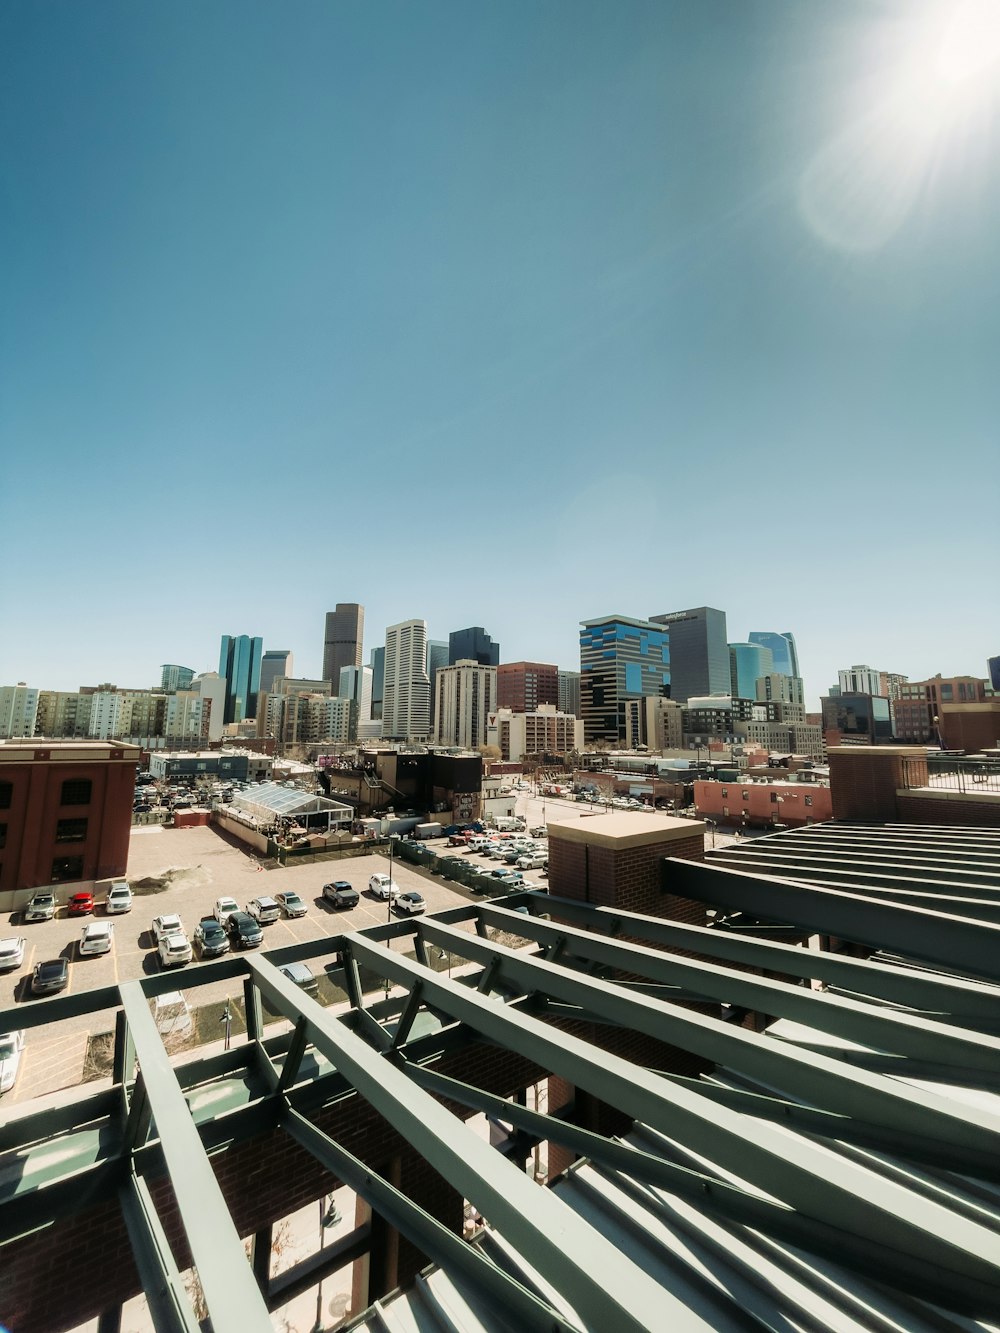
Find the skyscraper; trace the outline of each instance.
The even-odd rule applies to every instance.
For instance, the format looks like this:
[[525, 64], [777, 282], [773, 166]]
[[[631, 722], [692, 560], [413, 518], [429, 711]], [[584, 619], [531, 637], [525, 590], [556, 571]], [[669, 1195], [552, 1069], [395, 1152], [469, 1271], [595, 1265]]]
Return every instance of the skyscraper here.
[[559, 706], [559, 692], [558, 667], [554, 664], [522, 661], [504, 664], [497, 669], [497, 689], [496, 708], [509, 708], [515, 712], [535, 712], [540, 705]]
[[731, 675], [731, 689], [734, 696], [752, 699], [756, 698], [756, 681], [773, 671], [773, 656], [770, 649], [761, 644], [749, 643], [732, 643], [729, 646]]
[[501, 648], [482, 627], [471, 627], [449, 633], [449, 642], [448, 664], [452, 665], [461, 660], [476, 661], [479, 665], [498, 666]]
[[176, 664], [162, 664], [161, 669], [161, 690], [168, 692], [188, 689], [194, 679], [195, 673], [194, 669]]
[[226, 682], [224, 723], [239, 722], [256, 716], [257, 698], [260, 686], [260, 676], [262, 653], [262, 637], [223, 635], [221, 639], [219, 674]]
[[1000, 656], [996, 656], [987, 658], [988, 676], [992, 690], [996, 692], [1000, 692]]
[[557, 705], [559, 712], [577, 717], [581, 717], [580, 706], [580, 672], [560, 669], [558, 673], [558, 700]]
[[335, 611], [326, 614], [325, 625], [322, 677], [332, 682], [335, 689], [339, 681], [340, 669], [345, 666], [361, 666], [364, 620], [364, 609], [361, 605], [352, 603], [337, 603]]
[[371, 705], [371, 716], [374, 721], [382, 718], [385, 668], [385, 646], [381, 645], [371, 650], [370, 659], [370, 665], [372, 670]]
[[865, 694], [877, 696], [882, 695], [882, 687], [881, 672], [866, 665], [852, 665], [849, 669], [838, 670], [838, 682], [841, 694]]
[[293, 653], [289, 650], [267, 650], [262, 657], [260, 677], [260, 693], [266, 694], [271, 692], [275, 679], [279, 677], [293, 677]]
[[472, 748], [486, 743], [487, 718], [495, 709], [497, 677], [497, 668], [478, 664], [470, 660], [442, 667], [437, 672], [437, 689], [435, 739], [439, 744]]
[[382, 736], [403, 739], [425, 739], [430, 733], [430, 684], [427, 668], [427, 628], [424, 619], [412, 619], [386, 628], [382, 722]]
[[631, 698], [668, 695], [671, 678], [671, 663], [668, 631], [660, 625], [619, 615], [611, 615], [582, 622], [580, 636], [581, 669], [580, 684], [580, 702], [586, 744], [603, 741], [616, 744], [626, 736], [626, 701]]
[[755, 631], [748, 634], [748, 641], [769, 648], [772, 654], [773, 662], [772, 670], [777, 673], [795, 677], [799, 676], [799, 664], [794, 636], [791, 632]]
[[725, 612], [711, 607], [699, 607], [650, 617], [652, 623], [666, 628], [669, 634], [670, 698], [683, 703], [690, 697], [731, 693], [731, 676]]

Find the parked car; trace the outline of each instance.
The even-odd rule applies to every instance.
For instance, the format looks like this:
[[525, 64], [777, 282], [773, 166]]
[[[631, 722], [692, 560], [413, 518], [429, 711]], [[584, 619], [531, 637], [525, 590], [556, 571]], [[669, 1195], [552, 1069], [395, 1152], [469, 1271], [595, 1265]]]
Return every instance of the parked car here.
[[230, 913], [227, 919], [226, 927], [232, 947], [242, 949], [259, 947], [263, 940], [263, 935], [260, 925], [247, 913], [236, 910]]
[[398, 885], [387, 874], [375, 874], [370, 877], [369, 884], [369, 890], [384, 901], [394, 900], [399, 896], [400, 892]]
[[25, 937], [8, 937], [0, 940], [0, 971], [10, 971], [20, 967], [24, 959], [26, 941]]
[[282, 891], [275, 894], [275, 899], [279, 907], [287, 917], [299, 917], [305, 915], [307, 911], [307, 904], [299, 895], [291, 891]]
[[225, 927], [231, 914], [240, 910], [238, 904], [234, 898], [225, 896], [217, 899], [214, 910], [214, 915], [220, 924]]
[[93, 914], [95, 906], [94, 894], [82, 891], [71, 896], [67, 905], [67, 915], [72, 916], [80, 916]]
[[395, 907], [397, 911], [413, 914], [423, 913], [426, 909], [426, 903], [423, 895], [415, 891], [408, 891], [400, 894], [395, 901]]
[[519, 881], [523, 879], [523, 875], [513, 869], [506, 867], [502, 867], [490, 872], [492, 878], [504, 881]]
[[152, 934], [155, 942], [159, 943], [160, 939], [172, 934], [185, 934], [183, 924], [178, 914], [164, 914], [153, 919], [151, 927]]
[[133, 904], [133, 896], [128, 880], [115, 880], [110, 884], [105, 904], [105, 910], [107, 914], [117, 914], [130, 912]]
[[21, 1058], [25, 1043], [25, 1034], [23, 1030], [18, 1030], [0, 1034], [0, 1094], [7, 1092], [12, 1088], [18, 1076]]
[[308, 994], [315, 996], [318, 992], [318, 981], [307, 964], [300, 962], [291, 962], [280, 966], [279, 970], [283, 975]]
[[69, 963], [64, 957], [41, 962], [35, 965], [32, 977], [31, 990], [34, 995], [44, 995], [56, 993], [66, 988], [69, 978]]
[[323, 886], [322, 893], [323, 898], [338, 908], [352, 908], [358, 905], [360, 898], [358, 891], [347, 881], [334, 881]]
[[194, 930], [193, 940], [202, 958], [211, 958], [219, 956], [229, 951], [230, 946], [229, 939], [223, 927], [213, 915], [200, 919]]
[[548, 864], [548, 856], [546, 852], [538, 851], [522, 855], [516, 862], [516, 866], [521, 870], [545, 868]]
[[35, 892], [23, 910], [22, 919], [25, 923], [52, 919], [55, 912], [55, 901], [54, 894], [48, 890], [42, 889]]
[[246, 912], [261, 925], [270, 924], [278, 920], [280, 916], [280, 908], [275, 899], [268, 896], [259, 896], [246, 904]]
[[529, 831], [532, 837], [541, 838], [547, 837], [548, 830], [546, 825], [539, 825], [531, 828]]
[[173, 933], [163, 935], [158, 941], [158, 953], [161, 965], [165, 967], [170, 967], [183, 965], [192, 961], [193, 955], [192, 946], [186, 935], [181, 930]]
[[79, 945], [79, 953], [81, 957], [97, 955], [110, 952], [112, 947], [114, 931], [113, 923], [106, 921], [94, 921], [86, 925], [83, 929]]

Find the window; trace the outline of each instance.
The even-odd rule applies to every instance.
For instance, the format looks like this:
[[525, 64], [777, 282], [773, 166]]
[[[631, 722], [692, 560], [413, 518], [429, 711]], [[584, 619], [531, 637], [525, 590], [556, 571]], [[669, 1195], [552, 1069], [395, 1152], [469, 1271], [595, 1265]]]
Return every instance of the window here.
[[0, 824], [0, 851], [5, 847], [7, 830], [7, 826], [5, 822], [4, 824]]
[[87, 805], [91, 802], [92, 784], [91, 779], [69, 779], [64, 781], [62, 785], [61, 800], [61, 805]]
[[807, 807], [811, 807], [813, 803], [812, 796], [806, 795], [804, 798], [804, 802]]
[[721, 791], [722, 798], [728, 797], [728, 789], [724, 786]]
[[778, 799], [777, 793], [772, 792], [770, 795], [770, 803], [777, 803]]
[[730, 812], [728, 807], [724, 806], [722, 812], [724, 817], [728, 817]]
[[13, 789], [13, 784], [6, 782], [0, 782], [0, 809], [10, 809]]
[[51, 872], [51, 883], [76, 881], [83, 879], [83, 857], [64, 857], [53, 860]]
[[78, 818], [76, 819], [63, 819], [57, 820], [55, 842], [76, 842], [86, 840], [88, 823], [87, 818]]
[[749, 800], [749, 791], [744, 789], [741, 793], [742, 798], [745, 802]]

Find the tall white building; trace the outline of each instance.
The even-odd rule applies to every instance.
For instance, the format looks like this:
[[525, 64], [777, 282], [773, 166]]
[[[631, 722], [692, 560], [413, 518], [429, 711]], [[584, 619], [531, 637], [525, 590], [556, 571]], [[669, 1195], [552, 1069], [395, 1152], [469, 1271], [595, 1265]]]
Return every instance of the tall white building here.
[[39, 695], [38, 689], [29, 687], [22, 681], [16, 685], [0, 687], [0, 738], [17, 738], [30, 737], [35, 734]]
[[757, 702], [777, 702], [800, 705], [804, 705], [804, 686], [802, 678], [777, 672], [772, 672], [758, 678], [755, 683], [756, 698]]
[[399, 739], [426, 740], [430, 733], [430, 683], [427, 668], [427, 624], [423, 619], [413, 619], [386, 627], [382, 717], [384, 737]]
[[559, 669], [558, 674], [558, 711], [577, 717], [581, 716], [580, 701], [580, 671]]
[[872, 695], [877, 695], [881, 694], [882, 672], [865, 665], [853, 665], [848, 669], [838, 671], [838, 679], [841, 693], [852, 693]]
[[372, 713], [372, 668], [368, 666], [347, 666], [340, 669], [339, 682], [334, 682], [337, 686], [337, 697], [348, 699], [356, 704], [357, 722], [370, 722]]
[[540, 705], [532, 713], [516, 713], [510, 709], [500, 709], [490, 714], [487, 720], [487, 743], [499, 747], [503, 759], [518, 763], [525, 755], [564, 755], [584, 748], [584, 721], [571, 715], [560, 712], [553, 705]]
[[226, 682], [216, 671], [198, 675], [186, 689], [181, 689], [168, 698], [166, 707], [165, 734], [169, 740], [197, 739], [205, 741], [219, 741], [223, 735]]
[[453, 665], [438, 667], [435, 678], [434, 737], [437, 744], [474, 748], [486, 744], [487, 718], [495, 706], [497, 687], [497, 667], [482, 665], [473, 660], [461, 660]]

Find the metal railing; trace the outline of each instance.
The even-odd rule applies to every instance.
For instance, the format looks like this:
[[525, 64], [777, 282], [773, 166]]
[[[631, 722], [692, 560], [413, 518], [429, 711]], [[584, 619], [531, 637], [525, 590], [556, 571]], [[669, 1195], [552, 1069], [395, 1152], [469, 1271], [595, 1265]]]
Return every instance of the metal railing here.
[[955, 791], [967, 794], [986, 792], [1000, 793], [1000, 760], [976, 758], [942, 756], [903, 760], [903, 786], [908, 789], [927, 788]]

